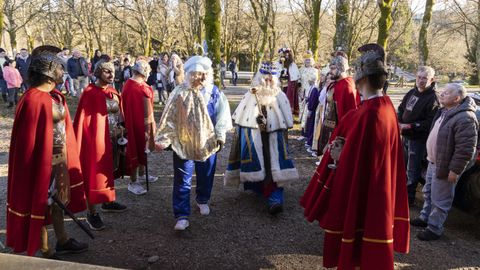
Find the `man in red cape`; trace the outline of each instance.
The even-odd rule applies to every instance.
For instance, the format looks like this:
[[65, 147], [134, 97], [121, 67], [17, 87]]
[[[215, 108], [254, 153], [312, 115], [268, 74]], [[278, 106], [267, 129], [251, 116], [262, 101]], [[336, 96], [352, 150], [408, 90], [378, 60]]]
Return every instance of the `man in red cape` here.
[[325, 267], [338, 267], [338, 269], [394, 269], [394, 251], [407, 253], [409, 249], [409, 215], [407, 195], [405, 183], [406, 179], [402, 147], [395, 110], [389, 97], [382, 94], [382, 87], [386, 79], [383, 48], [375, 44], [366, 44], [358, 50], [364, 53], [360, 58], [355, 79], [364, 100], [358, 109], [347, 113], [332, 136], [333, 141], [323, 158], [301, 200], [301, 204], [305, 209], [304, 215], [308, 221], [318, 220], [325, 233], [323, 257]]
[[[60, 59], [55, 55], [61, 49], [51, 46], [42, 46], [35, 49], [32, 53], [32, 59], [28, 71], [31, 88], [22, 97], [17, 107], [12, 133], [9, 160], [7, 201], [7, 234], [6, 244], [17, 253], [27, 251], [28, 255], [33, 256], [40, 248], [44, 257], [56, 257], [48, 246], [48, 237], [46, 227], [52, 221], [57, 240], [56, 250], [58, 254], [77, 253], [87, 250], [88, 245], [68, 237], [64, 229], [63, 218], [63, 211], [55, 204], [49, 204], [49, 188], [56, 189], [59, 199], [73, 212], [79, 212], [85, 210], [85, 197], [82, 177], [74, 132], [64, 96], [55, 89], [55, 84], [62, 82], [63, 70]], [[55, 147], [63, 152], [54, 154]]]
[[[133, 73], [133, 77], [128, 80], [123, 87], [122, 91], [122, 95], [125, 123], [128, 134], [127, 153], [126, 152], [127, 161], [127, 165], [130, 171], [131, 182], [128, 187], [129, 191], [137, 195], [141, 195], [146, 193], [145, 189], [137, 180], [137, 171], [140, 179], [145, 180], [145, 167], [147, 163], [147, 156], [145, 152], [146, 148], [147, 138], [149, 143], [149, 149], [154, 150], [154, 138], [155, 124], [153, 116], [153, 90], [146, 83], [146, 79], [150, 72], [150, 67], [145, 60], [138, 60], [132, 69]], [[157, 177], [149, 176], [148, 182], [153, 182], [157, 180]]]
[[344, 52], [339, 51], [334, 54], [329, 67], [332, 80], [334, 80], [333, 87], [329, 87], [327, 91], [325, 114], [320, 136], [318, 140], [318, 154], [322, 155], [326, 145], [330, 142], [331, 136], [339, 122], [350, 110], [356, 109], [360, 101], [353, 78], [348, 76], [348, 72], [349, 66], [347, 57]]
[[103, 230], [105, 227], [99, 214], [96, 213], [95, 204], [102, 204], [101, 211], [110, 212], [122, 212], [126, 210], [125, 206], [115, 202], [114, 175], [114, 156], [119, 154], [119, 150], [117, 146], [117, 134], [110, 133], [120, 133], [123, 128], [120, 124], [124, 121], [121, 108], [120, 96], [115, 89], [110, 86], [114, 80], [114, 67], [113, 63], [104, 59], [100, 59], [97, 63], [94, 69], [94, 74], [97, 78], [96, 82], [89, 85], [85, 88], [81, 96], [77, 109], [74, 121], [74, 128], [79, 150], [83, 174], [85, 178], [84, 182], [89, 211], [87, 215], [87, 222], [92, 230]]

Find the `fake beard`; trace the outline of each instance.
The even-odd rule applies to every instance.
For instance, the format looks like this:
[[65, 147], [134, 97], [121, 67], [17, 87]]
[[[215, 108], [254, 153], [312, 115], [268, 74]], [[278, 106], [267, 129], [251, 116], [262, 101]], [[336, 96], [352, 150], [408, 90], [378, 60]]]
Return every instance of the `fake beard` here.
[[270, 104], [276, 100], [276, 96], [277, 96], [280, 90], [278, 87], [273, 87], [262, 85], [262, 87], [258, 90], [257, 94], [258, 98], [258, 102], [262, 105], [266, 105]]

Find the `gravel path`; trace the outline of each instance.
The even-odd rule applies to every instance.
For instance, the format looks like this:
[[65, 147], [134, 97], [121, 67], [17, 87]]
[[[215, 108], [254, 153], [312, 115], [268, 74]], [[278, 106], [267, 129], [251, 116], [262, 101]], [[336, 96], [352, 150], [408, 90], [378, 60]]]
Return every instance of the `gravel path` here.
[[[91, 248], [88, 252], [77, 255], [65, 256], [64, 260], [130, 269], [322, 269], [322, 253], [323, 233], [316, 223], [311, 224], [305, 221], [302, 210], [298, 202], [306, 187], [315, 168], [315, 159], [304, 150], [303, 143], [294, 139], [299, 135], [299, 130], [293, 130], [290, 134], [290, 147], [302, 180], [285, 190], [285, 211], [277, 217], [270, 217], [266, 211], [265, 202], [251, 193], [223, 187], [223, 178], [231, 142], [231, 133], [228, 137], [227, 148], [220, 152], [211, 203], [212, 213], [206, 217], [200, 216], [192, 198], [191, 227], [185, 233], [175, 233], [173, 229], [174, 221], [171, 204], [172, 180], [173, 167], [172, 162], [172, 152], [153, 153], [149, 159], [150, 174], [159, 175], [159, 181], [150, 185], [151, 190], [147, 195], [138, 197], [127, 192], [128, 179], [116, 181], [118, 201], [126, 204], [129, 208], [127, 212], [120, 214], [102, 214], [107, 230], [95, 232], [96, 240], [90, 240], [70, 220], [66, 221], [68, 233], [80, 240], [89, 242]], [[407, 255], [395, 255], [396, 269], [480, 269], [480, 221], [453, 208], [447, 221], [445, 236], [438, 241], [430, 243], [420, 242], [414, 237], [419, 230], [412, 228], [411, 252]], [[13, 113], [0, 103], [0, 241], [5, 242], [5, 211], [8, 152]], [[238, 87], [225, 90], [232, 102], [239, 99], [247, 88]], [[394, 93], [392, 97], [396, 103], [402, 97], [403, 93]], [[411, 217], [418, 216], [419, 208], [411, 210]], [[52, 247], [55, 241], [52, 235], [51, 242]], [[77, 215], [83, 219], [85, 214]]]

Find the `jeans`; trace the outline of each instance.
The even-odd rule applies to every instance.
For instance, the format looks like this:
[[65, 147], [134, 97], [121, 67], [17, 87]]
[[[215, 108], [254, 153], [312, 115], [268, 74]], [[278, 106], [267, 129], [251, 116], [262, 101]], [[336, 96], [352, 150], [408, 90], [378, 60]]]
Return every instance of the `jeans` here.
[[224, 82], [226, 75], [226, 71], [221, 71], [220, 74], [220, 79], [222, 87], [225, 88], [225, 84]]
[[429, 163], [426, 178], [426, 182], [423, 188], [424, 198], [424, 203], [423, 208], [420, 213], [420, 219], [428, 223], [428, 227], [427, 228], [437, 235], [441, 235], [444, 229], [443, 225], [448, 215], [448, 211], [451, 209], [454, 197], [456, 183], [452, 183], [444, 179], [438, 179], [436, 176], [436, 165], [432, 163]]
[[174, 151], [173, 155], [174, 163], [174, 182], [172, 198], [173, 207], [173, 211], [176, 219], [187, 219], [190, 214], [190, 194], [193, 171], [195, 168], [196, 176], [196, 201], [200, 204], [206, 204], [210, 199], [213, 185], [216, 163], [217, 158], [216, 153], [209, 157], [206, 161], [202, 162], [190, 160], [184, 160], [178, 157]]
[[73, 79], [73, 83], [74, 89], [77, 93], [79, 97], [88, 84], [89, 80], [90, 79], [86, 76], [78, 76], [78, 77]]
[[238, 78], [238, 73], [233, 71], [232, 72], [232, 82], [233, 86], [236, 86]]
[[60, 90], [64, 87], [66, 82], [68, 81], [68, 89], [66, 86], [67, 93], [68, 93], [73, 96], [77, 95], [76, 94], [76, 92], [74, 88], [73, 80], [68, 73], [64, 73], [63, 78], [63, 82], [59, 88], [61, 88], [58, 90]]
[[405, 137], [404, 141], [404, 145], [407, 158], [407, 182], [408, 198], [409, 202], [415, 202], [415, 196], [418, 183], [421, 178], [422, 166], [422, 162], [425, 156], [426, 152], [426, 145], [424, 141], [406, 139]]
[[15, 105], [18, 101], [18, 92], [20, 88], [8, 88], [8, 102], [11, 104], [15, 103]]

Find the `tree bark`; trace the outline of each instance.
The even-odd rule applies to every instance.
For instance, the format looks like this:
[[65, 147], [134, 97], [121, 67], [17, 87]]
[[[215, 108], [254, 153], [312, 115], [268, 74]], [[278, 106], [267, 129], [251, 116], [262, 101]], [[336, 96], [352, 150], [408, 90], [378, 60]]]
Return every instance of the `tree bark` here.
[[336, 0], [336, 29], [333, 46], [335, 51], [339, 49], [344, 50], [342, 51], [349, 52], [350, 28], [349, 24], [350, 4], [350, 0]]
[[320, 32], [319, 28], [320, 16], [321, 6], [322, 0], [312, 0], [312, 17], [310, 25], [310, 42], [309, 46], [311, 50], [315, 60], [318, 60], [318, 51]]
[[480, 0], [478, 0], [477, 3], [477, 16], [476, 35], [476, 65], [477, 79], [480, 84]]
[[377, 44], [381, 45], [386, 51], [389, 35], [389, 31], [391, 27], [393, 22], [392, 17], [392, 8], [393, 0], [377, 0], [378, 5], [380, 10], [380, 17], [378, 21], [378, 33]]
[[427, 36], [428, 34], [428, 29], [431, 19], [433, 6], [434, 4], [434, 0], [426, 0], [426, 3], [425, 10], [420, 31], [419, 36], [419, 61], [420, 65], [426, 65], [428, 60], [429, 53]]
[[214, 74], [214, 78], [215, 84], [220, 86], [219, 66], [220, 62], [221, 52], [220, 54], [221, 40], [221, 13], [220, 0], [205, 0], [205, 16], [204, 20], [205, 28], [205, 35], [206, 41], [208, 48], [208, 54], [212, 60], [213, 64]]
[[[3, 9], [5, 2], [4, 0], [0, 0], [0, 22], [3, 22], [4, 20], [4, 9]], [[0, 23], [0, 44], [1, 44], [3, 35], [1, 35], [2, 32], [3, 34], [4, 27], [4, 23]]]

